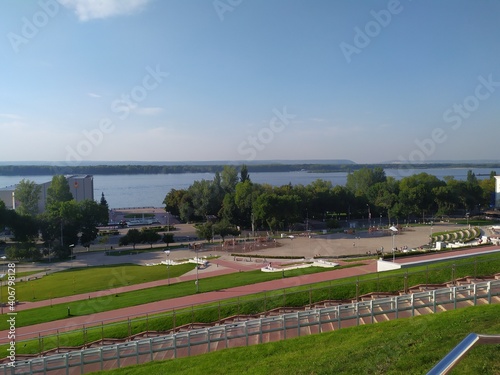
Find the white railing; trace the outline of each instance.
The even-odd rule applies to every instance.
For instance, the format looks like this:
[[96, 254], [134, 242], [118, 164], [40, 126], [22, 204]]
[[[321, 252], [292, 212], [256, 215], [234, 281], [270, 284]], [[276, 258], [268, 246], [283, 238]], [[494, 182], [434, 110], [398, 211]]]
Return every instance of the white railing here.
[[500, 279], [470, 285], [450, 287], [405, 295], [296, 312], [274, 317], [268, 317], [156, 337], [96, 348], [87, 349], [16, 362], [15, 369], [4, 364], [0, 365], [0, 374], [84, 374], [90, 372], [123, 367], [157, 360], [170, 359], [206, 353], [220, 349], [250, 345], [339, 329], [355, 325], [376, 323], [382, 315], [382, 320], [394, 319], [435, 312], [439, 306], [444, 306], [448, 309], [457, 309], [465, 301], [467, 306], [477, 304], [478, 299], [490, 303], [500, 295]]
[[459, 362], [463, 357], [466, 354], [474, 347], [479, 344], [500, 344], [500, 335], [483, 335], [471, 333], [463, 340], [438, 363], [434, 368], [429, 371], [427, 375], [444, 375], [449, 373]]

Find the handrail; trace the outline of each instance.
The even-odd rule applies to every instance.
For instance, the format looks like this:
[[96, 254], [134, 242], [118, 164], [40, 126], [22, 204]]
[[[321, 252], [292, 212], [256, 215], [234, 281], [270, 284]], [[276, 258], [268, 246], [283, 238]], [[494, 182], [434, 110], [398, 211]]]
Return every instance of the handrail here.
[[453, 369], [464, 356], [468, 351], [478, 344], [500, 344], [500, 335], [484, 335], [473, 333], [471, 333], [463, 340], [453, 349], [433, 368], [426, 375], [444, 375]]

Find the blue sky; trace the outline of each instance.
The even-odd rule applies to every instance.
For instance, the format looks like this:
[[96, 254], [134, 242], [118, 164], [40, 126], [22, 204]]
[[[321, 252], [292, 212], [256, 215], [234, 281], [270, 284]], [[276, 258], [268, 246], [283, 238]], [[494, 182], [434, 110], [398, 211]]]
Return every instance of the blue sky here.
[[500, 1], [435, 1], [219, 0], [46, 0], [33, 1], [3, 0], [0, 4], [1, 65], [0, 106], [0, 129], [2, 136], [1, 161], [65, 161], [73, 163], [114, 160], [157, 161], [311, 159], [349, 159], [361, 163], [396, 161], [423, 162], [437, 160], [498, 160], [500, 77]]

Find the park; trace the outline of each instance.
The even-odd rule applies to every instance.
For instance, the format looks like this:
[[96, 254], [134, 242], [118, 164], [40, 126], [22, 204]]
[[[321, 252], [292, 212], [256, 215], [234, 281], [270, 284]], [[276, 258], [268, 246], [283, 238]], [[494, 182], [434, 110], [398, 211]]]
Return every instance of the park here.
[[[26, 342], [27, 354], [49, 351], [61, 346], [87, 347], [90, 343], [97, 340], [103, 344], [148, 330], [153, 326], [166, 333], [185, 324], [201, 323], [207, 319], [201, 309], [193, 322], [193, 313], [182, 312], [196, 306], [219, 305], [230, 296], [238, 300], [244, 294], [255, 299], [255, 285], [259, 285], [258, 289], [266, 290], [266, 310], [273, 305], [273, 293], [281, 295], [283, 288], [305, 289], [340, 278], [344, 284], [349, 276], [352, 282], [378, 274], [376, 249], [391, 248], [394, 237], [360, 229], [354, 233], [314, 233], [279, 236], [267, 248], [254, 241], [245, 241], [246, 245], [235, 248], [234, 243], [224, 247], [222, 242], [215, 241], [197, 249], [189, 243], [172, 245], [167, 253], [164, 247], [139, 246], [136, 251], [127, 252], [127, 247], [112, 250], [125, 254], [109, 255], [109, 251], [88, 251], [83, 247], [75, 247], [73, 259], [48, 265], [19, 267], [24, 270], [17, 285], [19, 303], [16, 307], [18, 314], [17, 338]], [[417, 249], [429, 241], [430, 225], [411, 226], [397, 235], [398, 248]], [[297, 259], [304, 261], [316, 259], [333, 260], [340, 266], [331, 270], [312, 267], [305, 269], [288, 270], [287, 266], [297, 264]], [[455, 233], [458, 229], [467, 228], [464, 224], [433, 223], [434, 233]], [[498, 271], [498, 256], [489, 253], [487, 262], [480, 262], [481, 274]], [[195, 237], [193, 225], [177, 224], [176, 233], [180, 238]], [[259, 271], [267, 263], [287, 269], [286, 273], [270, 274]], [[206, 266], [200, 268], [194, 263], [175, 264], [191, 259], [205, 259]], [[456, 264], [463, 262], [463, 274], [470, 274], [471, 260], [456, 260]], [[492, 250], [491, 246], [474, 248], [470, 248], [456, 252], [474, 251], [478, 253]], [[429, 272], [429, 265], [425, 265], [427, 282], [440, 272]], [[352, 289], [349, 298], [359, 299], [359, 291], [352, 296]], [[84, 324], [85, 336], [81, 335], [81, 324], [77, 319]], [[175, 310], [175, 318], [164, 315]], [[41, 331], [45, 333], [43, 340], [36, 333]], [[235, 314], [234, 310], [228, 308], [227, 315]], [[379, 284], [375, 289], [381, 292], [384, 288]], [[181, 302], [177, 306], [172, 302], [178, 298]], [[246, 308], [238, 304], [236, 312]], [[400, 289], [406, 289], [406, 284], [399, 283]], [[227, 293], [235, 288], [239, 293]], [[486, 265], [491, 271], [481, 270]], [[479, 257], [475, 261], [476, 272]], [[413, 283], [419, 283], [415, 275]], [[158, 327], [158, 321], [164, 322]]]

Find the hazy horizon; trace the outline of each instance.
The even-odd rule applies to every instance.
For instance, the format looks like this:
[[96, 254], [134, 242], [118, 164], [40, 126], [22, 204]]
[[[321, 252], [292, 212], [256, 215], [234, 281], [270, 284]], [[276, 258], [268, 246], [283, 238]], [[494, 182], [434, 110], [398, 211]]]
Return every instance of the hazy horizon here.
[[[241, 165], [245, 164], [249, 166], [254, 165], [279, 164], [286, 164], [290, 165], [299, 164], [324, 164], [355, 165], [359, 164], [378, 165], [382, 165], [393, 164], [396, 169], [400, 163], [393, 161], [388, 161], [376, 163], [357, 163], [351, 160], [340, 159], [338, 160], [318, 160], [297, 159], [293, 160], [255, 160], [251, 161], [239, 160], [221, 160], [165, 161], [152, 161], [130, 160], [116, 160], [84, 161], [75, 165], [87, 166], [102, 165], [170, 165], [174, 166], [183, 165]], [[500, 160], [431, 160], [420, 163], [413, 163], [414, 165], [441, 164], [499, 164]], [[52, 165], [57, 166], [73, 166], [63, 161], [0, 161], [0, 165], [33, 165], [48, 166]]]

